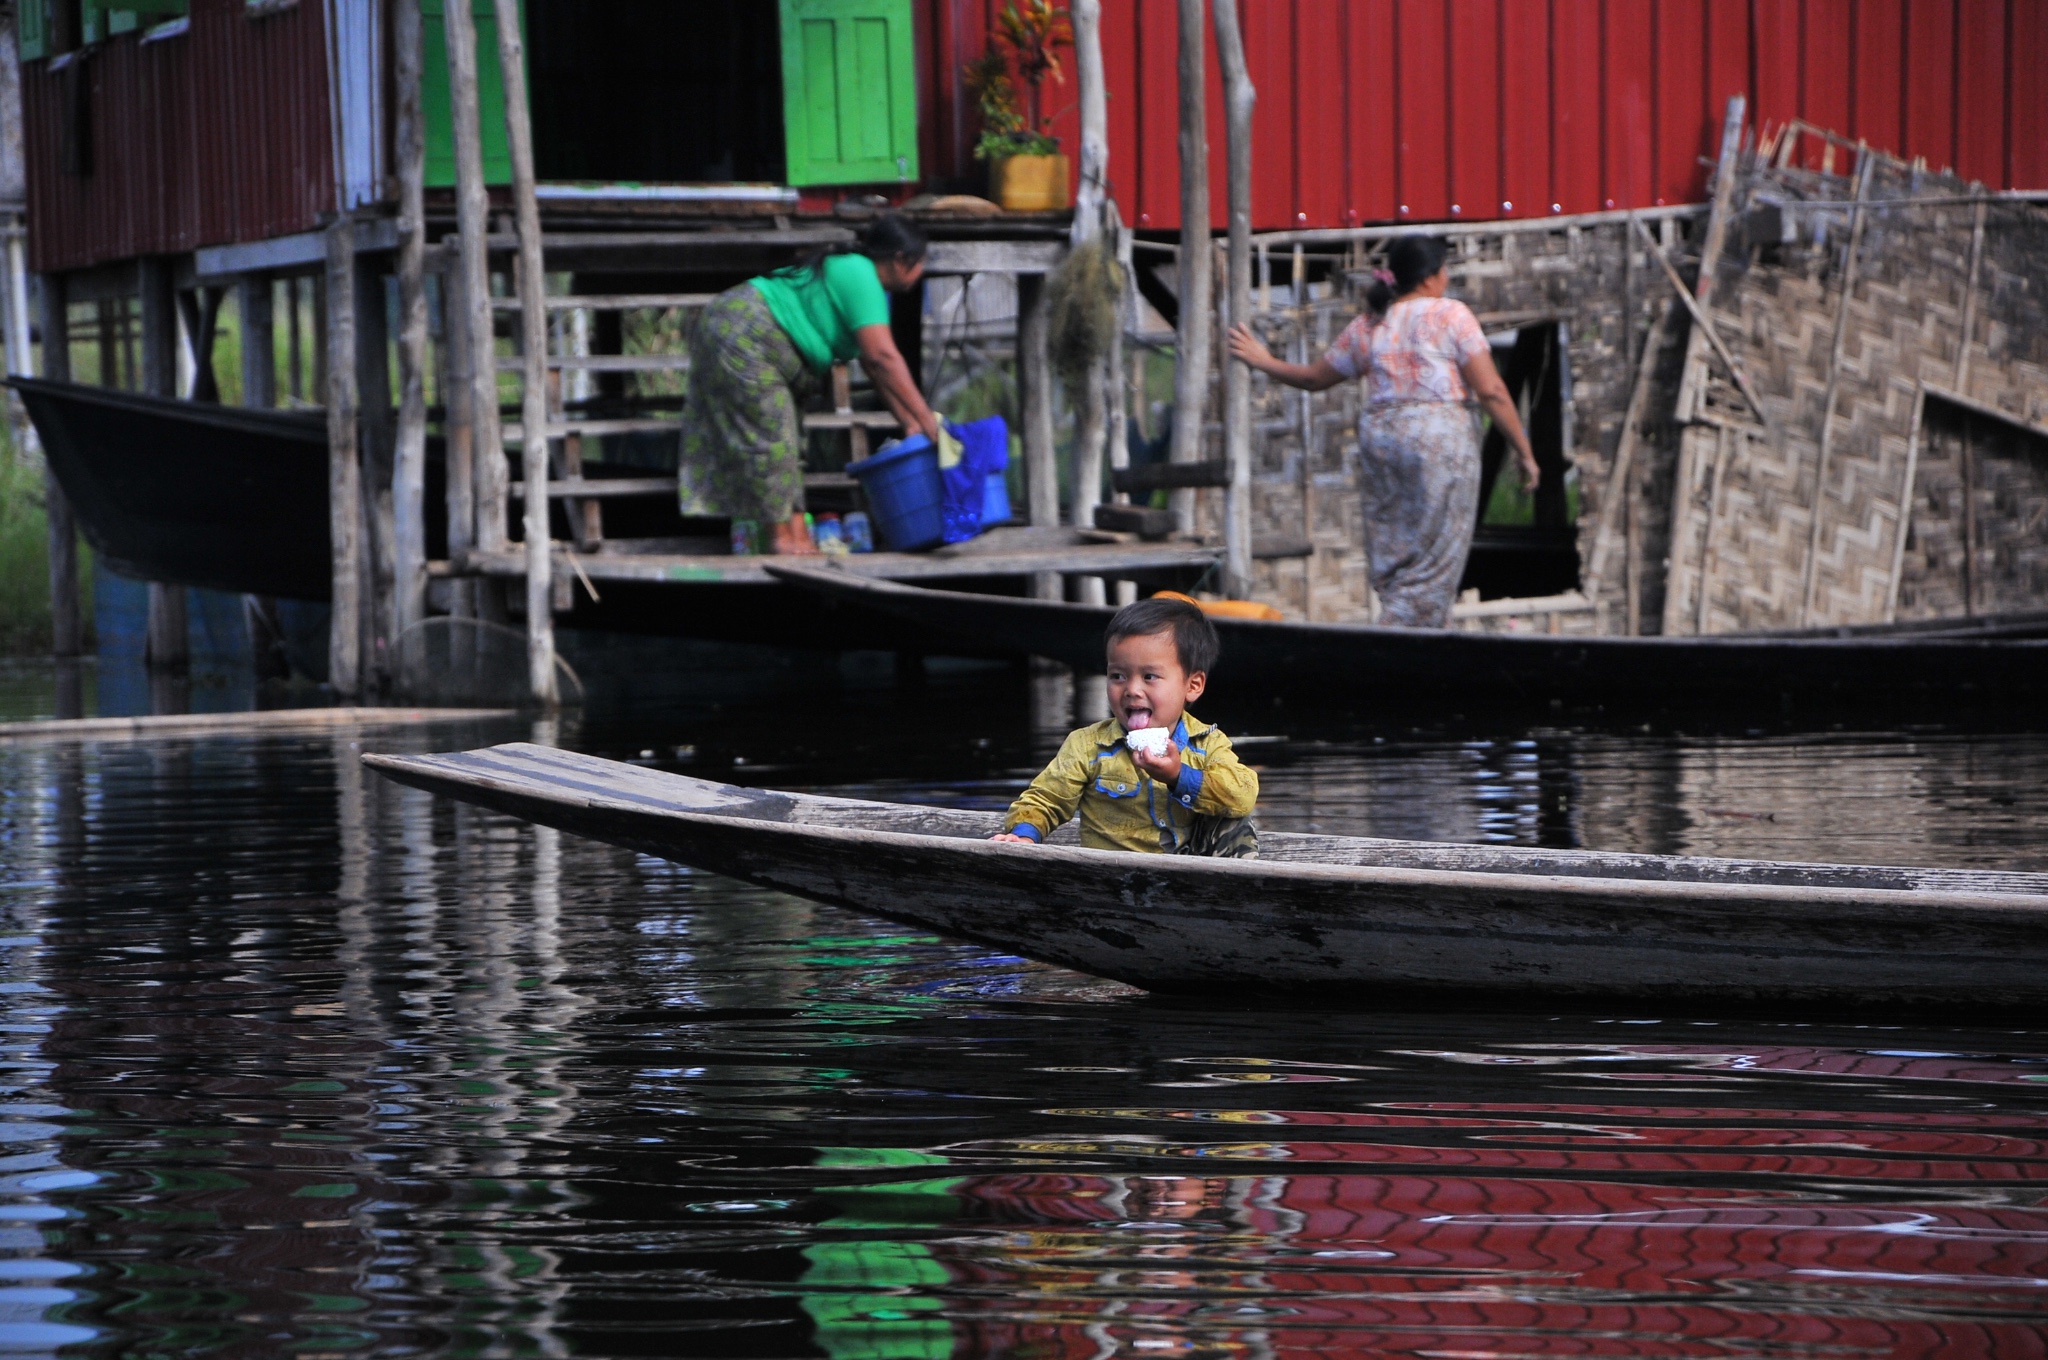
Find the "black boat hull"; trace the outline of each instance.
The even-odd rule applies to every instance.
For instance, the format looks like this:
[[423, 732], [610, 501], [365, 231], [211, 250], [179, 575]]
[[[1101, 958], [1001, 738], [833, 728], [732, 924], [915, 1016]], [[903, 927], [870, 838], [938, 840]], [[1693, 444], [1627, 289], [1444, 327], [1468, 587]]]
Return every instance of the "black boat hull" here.
[[[1783, 704], [1905, 707], [1934, 722], [1956, 705], [2036, 703], [2048, 697], [2048, 641], [2038, 637], [1930, 636], [1925, 630], [1851, 636], [1757, 636], [1694, 638], [1629, 638], [1514, 635], [1217, 618], [1224, 653], [1211, 679], [1211, 691], [1231, 702], [1261, 696], [1305, 698], [1333, 711], [1469, 704], [1777, 712]], [[935, 590], [859, 578], [826, 569], [776, 566], [770, 571], [847, 607], [908, 622], [965, 646], [1044, 656], [1090, 672], [1100, 667], [1109, 607]]]
[[105, 566], [136, 579], [325, 602], [332, 592], [328, 524], [328, 470], [324, 419], [320, 414], [255, 410], [177, 401], [71, 383], [15, 378], [10, 383], [21, 395], [85, 537]]

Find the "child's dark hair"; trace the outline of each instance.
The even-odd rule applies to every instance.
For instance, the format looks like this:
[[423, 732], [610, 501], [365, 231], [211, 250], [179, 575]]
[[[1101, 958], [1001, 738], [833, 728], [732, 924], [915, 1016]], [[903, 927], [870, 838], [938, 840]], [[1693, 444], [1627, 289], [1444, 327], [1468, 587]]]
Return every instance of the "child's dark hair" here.
[[1399, 238], [1390, 249], [1388, 259], [1392, 282], [1377, 280], [1368, 287], [1366, 297], [1369, 306], [1377, 313], [1383, 313], [1395, 301], [1411, 293], [1440, 270], [1448, 258], [1449, 244], [1441, 238], [1420, 234], [1411, 234]]
[[862, 254], [880, 264], [898, 260], [913, 263], [924, 260], [928, 252], [928, 237], [921, 227], [895, 212], [883, 212], [861, 229], [854, 241], [830, 243], [812, 250], [798, 263], [773, 272], [785, 276], [799, 276], [807, 272], [821, 272], [824, 259], [841, 254]]
[[1200, 609], [1186, 601], [1168, 598], [1150, 598], [1119, 608], [1105, 631], [1105, 649], [1126, 637], [1149, 636], [1168, 631], [1172, 633], [1179, 662], [1189, 674], [1212, 671], [1220, 652], [1220, 641], [1212, 623]]

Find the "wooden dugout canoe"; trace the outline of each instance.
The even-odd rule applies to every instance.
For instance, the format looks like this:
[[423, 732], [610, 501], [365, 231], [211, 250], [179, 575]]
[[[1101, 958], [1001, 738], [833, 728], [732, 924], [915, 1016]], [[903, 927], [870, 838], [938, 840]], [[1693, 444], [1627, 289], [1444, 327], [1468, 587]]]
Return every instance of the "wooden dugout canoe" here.
[[[1437, 708], [1448, 702], [1494, 707], [1540, 704], [1646, 711], [1778, 713], [1789, 703], [1833, 709], [1896, 709], [1929, 721], [1962, 704], [2030, 708], [2048, 697], [2048, 613], [1929, 621], [1817, 632], [1680, 637], [1625, 637], [1479, 633], [1335, 623], [1214, 618], [1223, 648], [1209, 691], [1227, 703], [1249, 696], [1307, 696], [1320, 707]], [[909, 623], [926, 631], [936, 651], [949, 641], [983, 654], [993, 649], [1047, 657], [1082, 670], [1099, 671], [1110, 607], [933, 589], [854, 576], [827, 568], [777, 562], [767, 568], [775, 577], [871, 617]]]
[[366, 755], [364, 761], [399, 782], [620, 846], [775, 889], [1159, 991], [1235, 996], [1248, 989], [1357, 1007], [1447, 997], [1742, 1007], [2038, 1010], [2048, 1003], [2048, 874], [1802, 864], [1457, 845], [1268, 832], [1260, 860], [1239, 861], [1082, 850], [1069, 826], [1042, 847], [989, 843], [998, 815], [743, 788], [525, 743], [428, 756]]

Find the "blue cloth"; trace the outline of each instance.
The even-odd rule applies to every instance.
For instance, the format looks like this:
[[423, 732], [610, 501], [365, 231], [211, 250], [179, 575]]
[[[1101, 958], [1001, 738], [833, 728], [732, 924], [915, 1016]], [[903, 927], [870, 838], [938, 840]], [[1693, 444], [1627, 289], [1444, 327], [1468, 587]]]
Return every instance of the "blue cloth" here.
[[981, 532], [987, 478], [1007, 469], [1009, 437], [1005, 419], [999, 415], [963, 424], [948, 424], [948, 428], [961, 442], [964, 451], [958, 465], [942, 470], [944, 541], [951, 544], [973, 538]]

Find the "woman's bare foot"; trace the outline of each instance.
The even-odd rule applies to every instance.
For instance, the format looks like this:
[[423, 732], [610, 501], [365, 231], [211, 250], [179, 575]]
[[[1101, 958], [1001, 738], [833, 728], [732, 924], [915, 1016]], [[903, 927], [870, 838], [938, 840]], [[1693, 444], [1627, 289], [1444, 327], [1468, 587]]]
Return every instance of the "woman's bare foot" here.
[[811, 556], [820, 555], [803, 514], [799, 512], [786, 521], [776, 524], [774, 535], [774, 552], [778, 555]]

